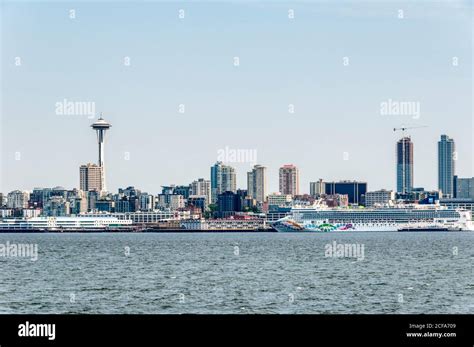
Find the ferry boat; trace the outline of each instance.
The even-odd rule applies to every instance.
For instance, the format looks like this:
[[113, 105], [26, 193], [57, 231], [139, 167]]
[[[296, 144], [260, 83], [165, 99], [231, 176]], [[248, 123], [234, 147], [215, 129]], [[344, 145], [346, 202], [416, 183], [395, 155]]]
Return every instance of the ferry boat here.
[[315, 205], [308, 207], [293, 207], [289, 215], [274, 222], [271, 226], [279, 232], [320, 232], [343, 231], [474, 231], [474, 226], [470, 210], [452, 209], [437, 205], [409, 205], [369, 208], [329, 208]]
[[45, 231], [59, 232], [66, 231], [117, 231], [131, 229], [132, 227], [132, 220], [120, 220], [114, 217], [75, 217], [65, 216], [63, 217], [44, 217], [22, 218], [6, 218], [0, 221], [0, 232], [8, 232], [17, 231], [22, 232]]

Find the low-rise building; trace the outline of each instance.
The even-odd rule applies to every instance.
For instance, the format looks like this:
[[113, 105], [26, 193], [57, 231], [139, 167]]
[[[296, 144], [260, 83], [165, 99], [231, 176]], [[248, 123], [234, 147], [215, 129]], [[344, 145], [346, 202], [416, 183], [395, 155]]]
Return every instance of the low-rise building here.
[[14, 215], [14, 209], [3, 208], [1, 209], [0, 210], [0, 217], [1, 219], [11, 217]]
[[241, 230], [262, 230], [266, 229], [266, 223], [264, 219], [258, 218], [247, 219], [237, 218], [226, 218], [222, 219], [208, 219], [184, 220], [180, 222], [181, 227], [187, 230], [220, 230], [224, 231]]
[[46, 216], [53, 216], [57, 217], [64, 216], [69, 216], [70, 214], [70, 202], [65, 199], [64, 197], [58, 196], [52, 196], [44, 203], [43, 210], [43, 215]]
[[41, 216], [42, 210], [38, 208], [30, 208], [28, 209], [23, 209], [22, 212], [23, 218], [33, 218]]
[[348, 207], [349, 203], [349, 198], [347, 194], [333, 194], [329, 195], [322, 195], [322, 200], [326, 206], [331, 208], [334, 207]]
[[293, 200], [292, 195], [288, 194], [284, 194], [277, 192], [278, 193], [269, 194], [267, 198], [268, 200], [268, 205], [270, 210], [274, 207], [287, 206], [291, 204], [292, 200]]
[[365, 206], [367, 207], [382, 206], [390, 204], [391, 202], [395, 200], [395, 192], [391, 190], [387, 190], [383, 189], [382, 190], [372, 191], [366, 192], [365, 197]]
[[[99, 212], [114, 212], [115, 210], [115, 202], [112, 200], [105, 199], [101, 199], [101, 200], [96, 201], [95, 206], [95, 210]], [[128, 200], [127, 203], [129, 203]]]
[[111, 217], [116, 218], [120, 220], [131, 220], [135, 224], [153, 224], [161, 221], [170, 220], [175, 220], [190, 219], [195, 217], [189, 211], [183, 210], [177, 211], [164, 211], [142, 212], [111, 213], [90, 213], [78, 216], [79, 217]]

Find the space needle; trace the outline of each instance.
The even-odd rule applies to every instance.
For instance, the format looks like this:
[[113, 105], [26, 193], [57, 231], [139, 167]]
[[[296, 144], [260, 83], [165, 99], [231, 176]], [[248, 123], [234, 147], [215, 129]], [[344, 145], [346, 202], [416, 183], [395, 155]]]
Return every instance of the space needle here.
[[96, 131], [97, 135], [99, 153], [98, 154], [98, 165], [101, 169], [101, 187], [103, 192], [107, 191], [106, 190], [105, 174], [104, 153], [104, 147], [105, 133], [112, 125], [103, 119], [102, 114], [101, 114], [97, 121], [90, 126]]

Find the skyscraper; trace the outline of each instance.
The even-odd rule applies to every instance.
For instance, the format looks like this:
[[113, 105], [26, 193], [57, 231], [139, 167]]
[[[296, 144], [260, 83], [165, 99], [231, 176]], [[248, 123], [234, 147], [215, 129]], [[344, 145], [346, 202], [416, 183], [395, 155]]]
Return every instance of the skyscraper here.
[[454, 140], [450, 138], [446, 135], [441, 135], [441, 139], [438, 143], [438, 188], [442, 193], [444, 197], [454, 197], [455, 193], [453, 183], [454, 185], [455, 165], [454, 155], [455, 151], [455, 145]]
[[413, 143], [410, 137], [409, 136], [401, 138], [397, 143], [396, 151], [397, 155], [397, 192], [404, 193], [411, 192], [413, 188]]
[[104, 156], [104, 148], [105, 134], [107, 130], [111, 127], [111, 124], [104, 120], [101, 115], [97, 121], [90, 126], [95, 130], [97, 134], [98, 148], [98, 166], [102, 168], [101, 173], [101, 191], [106, 191], [105, 169]]
[[90, 164], [80, 166], [80, 190], [85, 191], [96, 191], [100, 192], [103, 190], [102, 183], [102, 176], [103, 178], [102, 172], [103, 168], [95, 164], [88, 163]]
[[267, 195], [267, 188], [266, 167], [259, 165], [255, 165], [251, 172], [247, 172], [247, 190], [248, 196], [254, 199], [258, 202], [265, 202]]
[[294, 196], [299, 194], [299, 171], [297, 167], [291, 164], [285, 165], [279, 169], [279, 189], [280, 193], [284, 194], [288, 194]]
[[211, 197], [212, 203], [216, 203], [218, 195], [223, 193], [227, 191], [236, 192], [236, 173], [234, 168], [230, 166], [225, 165], [221, 162], [217, 162], [214, 166], [211, 167]]

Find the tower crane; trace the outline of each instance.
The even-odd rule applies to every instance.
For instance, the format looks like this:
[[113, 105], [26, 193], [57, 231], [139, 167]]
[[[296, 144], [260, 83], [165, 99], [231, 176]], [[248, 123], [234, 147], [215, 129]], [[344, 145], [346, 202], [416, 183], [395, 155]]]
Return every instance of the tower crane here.
[[409, 129], [425, 128], [428, 126], [424, 125], [420, 125], [418, 126], [402, 126], [398, 128], [393, 128], [393, 131], [402, 131], [402, 132], [405, 136], [405, 131]]

